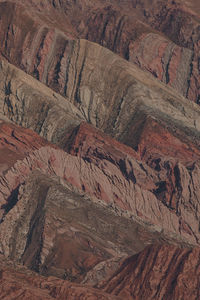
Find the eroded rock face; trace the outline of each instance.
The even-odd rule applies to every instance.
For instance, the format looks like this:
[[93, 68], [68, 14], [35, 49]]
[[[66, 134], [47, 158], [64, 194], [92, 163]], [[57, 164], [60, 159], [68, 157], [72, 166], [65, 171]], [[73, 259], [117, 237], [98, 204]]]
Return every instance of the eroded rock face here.
[[[195, 220], [196, 228], [195, 232], [198, 232], [198, 220], [195, 216], [199, 206], [198, 198], [199, 190], [196, 181], [198, 177], [198, 170], [199, 150], [194, 144], [186, 143], [174, 136], [171, 132], [167, 130], [150, 118], [149, 117], [140, 129], [140, 134], [136, 135], [135, 142], [137, 143], [138, 153], [127, 147], [121, 145], [95, 129], [83, 123], [71, 138], [69, 144], [71, 153], [80, 157], [89, 162], [101, 167], [105, 170], [105, 166], [110, 167], [111, 163], [118, 167], [123, 175], [128, 181], [140, 186], [142, 189], [150, 191], [156, 196], [157, 201], [161, 202], [169, 209], [171, 216], [175, 217], [175, 214], [180, 217], [179, 222], [181, 230], [191, 234], [191, 227], [187, 225], [189, 220]], [[136, 201], [139, 196], [137, 193]], [[194, 217], [191, 217], [191, 212]], [[140, 152], [140, 159], [138, 155]]]
[[6, 172], [9, 168], [15, 164], [17, 160], [20, 160], [26, 157], [27, 154], [46, 145], [50, 144], [31, 130], [23, 128], [14, 124], [6, 122], [2, 120], [0, 122], [0, 154], [1, 152], [0, 159], [0, 173], [1, 175]]
[[[148, 33], [140, 36], [140, 38], [130, 44], [129, 48], [130, 50], [130, 56], [129, 61], [136, 63], [138, 66], [144, 70], [146, 70], [152, 74], [161, 81], [169, 85], [178, 91], [178, 92], [186, 97], [191, 93], [190, 88], [191, 74], [192, 70], [191, 70], [193, 62], [193, 51], [189, 49], [178, 46], [164, 37], [156, 33]], [[197, 99], [199, 95], [192, 95]]]
[[15, 206], [5, 214], [3, 222], [0, 224], [1, 236], [1, 251], [7, 257], [17, 262], [21, 262], [30, 268], [47, 276], [52, 275], [72, 281], [79, 282], [83, 280], [94, 284], [107, 277], [116, 270], [122, 258], [132, 253], [136, 253], [141, 250], [149, 243], [159, 238], [159, 233], [146, 231], [145, 227], [130, 218], [121, 215], [119, 224], [120, 211], [116, 211], [111, 207], [100, 202], [96, 201], [81, 193], [69, 185], [63, 186], [55, 177], [44, 175], [37, 171], [30, 175], [25, 182], [20, 185], [15, 196], [17, 200]]
[[[198, 193], [198, 179], [199, 167], [197, 162], [192, 165], [187, 167], [171, 158], [160, 161], [160, 167], [153, 169], [137, 158], [137, 154], [131, 149], [118, 143], [107, 137], [88, 125], [83, 124], [76, 133], [75, 140], [71, 136], [69, 152], [79, 157], [74, 157], [59, 150], [49, 147], [45, 147], [28, 155], [23, 161], [18, 161], [12, 169], [7, 172], [1, 180], [1, 193], [2, 215], [5, 215], [12, 199], [10, 196], [33, 170], [41, 169], [44, 174], [55, 175], [65, 182], [71, 184], [79, 190], [79, 192], [87, 193], [91, 196], [110, 204], [120, 210], [129, 211], [133, 217], [142, 222], [148, 222], [150, 226], [154, 225], [156, 231], [164, 230], [165, 233], [180, 234], [185, 238], [192, 243], [199, 243], [199, 236], [198, 229], [199, 223], [198, 218], [199, 212]], [[190, 196], [190, 202], [186, 201]]]
[[39, 275], [19, 266], [14, 265], [7, 260], [1, 256], [0, 261], [0, 266], [1, 270], [0, 275], [0, 296], [2, 299], [7, 298], [12, 299], [16, 299], [16, 297], [23, 299], [40, 300], [47, 300], [58, 299], [65, 300], [66, 298], [72, 300], [81, 299], [85, 299], [106, 300], [111, 299], [116, 300], [120, 300], [121, 297], [111, 295], [106, 293], [99, 290], [69, 282], [69, 281], [59, 279], [55, 277], [51, 277], [47, 278]]
[[[199, 183], [200, 167], [200, 110], [197, 104], [188, 101], [185, 97], [199, 103], [199, 25], [198, 6], [194, 9], [195, 2], [190, 1], [190, 7], [182, 1], [108, 1], [63, 1], [6, 1], [0, 3], [0, 128], [0, 251], [5, 256], [0, 258], [0, 297], [39, 299], [175, 299], [199, 299], [199, 249], [200, 187]], [[49, 278], [44, 278], [31, 271], [43, 274]], [[12, 259], [13, 264], [4, 258]]]
[[99, 44], [119, 54], [131, 62], [138, 64], [141, 68], [148, 71], [160, 80], [174, 88], [186, 97], [198, 103], [200, 94], [199, 69], [199, 31], [200, 21], [196, 11], [196, 2], [194, 5], [195, 9], [191, 10], [185, 4], [172, 1], [151, 1], [126, 1], [122, 3], [114, 1], [97, 1], [93, 3], [89, 1], [76, 2], [70, 1], [66, 2], [36, 1], [22, 1], [18, 3], [8, 1], [0, 3], [1, 29], [0, 33], [2, 37], [1, 54], [10, 61], [63, 95], [65, 94], [65, 87], [68, 76], [68, 60], [73, 50], [73, 40], [77, 38], [83, 38]]
[[23, 72], [2, 60], [0, 66], [1, 73], [0, 74], [1, 80], [0, 95], [1, 99], [0, 108], [1, 112], [12, 121], [24, 127], [30, 128], [41, 135], [48, 140], [60, 145], [61, 146], [70, 130], [76, 127], [84, 118], [78, 109], [77, 109], [62, 97], [51, 90], [36, 80], [33, 80], [32, 77], [28, 76]]
[[[70, 100], [71, 104], [65, 99], [34, 80], [31, 81], [31, 77], [25, 82], [24, 78], [25, 74], [3, 61], [1, 66], [1, 102], [2, 110], [7, 117], [21, 125], [31, 128], [49, 140], [55, 142], [62, 141], [65, 135], [70, 129], [77, 125], [84, 119], [116, 138], [125, 143], [131, 144], [127, 142], [127, 138], [132, 134], [131, 128], [137, 119], [138, 112], [142, 112], [143, 115], [149, 114], [153, 117], [163, 121], [167, 126], [176, 127], [183, 131], [190, 131], [191, 138], [199, 135], [200, 113], [199, 108], [174, 92], [174, 90], [167, 88], [152, 77], [152, 78], [135, 66], [130, 64], [106, 49], [97, 45], [84, 40], [74, 42], [73, 51], [68, 62], [69, 69], [67, 82], [65, 86], [65, 96]], [[42, 97], [39, 93], [40, 88], [43, 92]], [[35, 118], [31, 116], [33, 111]], [[114, 88], [117, 83], [117, 88]]]
[[[137, 183], [137, 178], [134, 177], [134, 169], [138, 172], [138, 176], [143, 183], [143, 179], [147, 178], [147, 174], [139, 163], [126, 159], [124, 165], [130, 168], [130, 173], [133, 173], [133, 178], [127, 178], [126, 173], [122, 173], [120, 168], [111, 163], [102, 161], [102, 165], [97, 166], [81, 159], [83, 158], [74, 157], [59, 150], [54, 149], [50, 147], [44, 147], [39, 150], [34, 152], [29, 155], [22, 161], [18, 161], [1, 179], [1, 196], [2, 214], [5, 214], [12, 201], [12, 197], [9, 197], [12, 192], [17, 189], [18, 185], [23, 182], [26, 177], [34, 170], [41, 169], [44, 174], [55, 175], [84, 192], [102, 201], [131, 212], [137, 217], [142, 217], [141, 221], [157, 225], [162, 224], [167, 230], [178, 233], [179, 223], [177, 216], [173, 217], [166, 207], [160, 202], [158, 202], [153, 192], [145, 188], [144, 185], [140, 186], [140, 182]], [[161, 219], [162, 210], [165, 212], [165, 218]], [[158, 216], [150, 212], [157, 210]]]
[[199, 297], [199, 293], [200, 261], [200, 255], [199, 248], [191, 249], [180, 249], [175, 247], [169, 246], [156, 245], [148, 247], [138, 255], [133, 256], [125, 260], [117, 272], [112, 276], [108, 282], [102, 284], [103, 289], [109, 293], [130, 299], [190, 299], [196, 299]]
[[[112, 275], [118, 267], [124, 256], [140, 251], [144, 246], [157, 240], [169, 241], [177, 244], [181, 243], [179, 232], [185, 237], [185, 241], [195, 242], [194, 233], [187, 230], [187, 225], [181, 227], [176, 229], [168, 226], [175, 224], [176, 216], [171, 215], [163, 205], [155, 202], [155, 207], [149, 207], [148, 221], [144, 214], [144, 208], [147, 207], [147, 202], [141, 207], [141, 199], [136, 191], [140, 189], [145, 196], [147, 186], [141, 185], [145, 180], [146, 173], [151, 170], [146, 165], [146, 172], [138, 161], [134, 162], [130, 155], [133, 150], [121, 145], [121, 151], [113, 151], [115, 146], [120, 144], [108, 144], [109, 138], [102, 140], [98, 137], [98, 131], [93, 129], [98, 146], [98, 155], [82, 151], [82, 157], [77, 158], [55, 149], [48, 147], [33, 152], [22, 162], [18, 162], [1, 180], [1, 199], [8, 199], [6, 203], [1, 207], [4, 212], [0, 227], [0, 245], [1, 253], [13, 260], [24, 264], [34, 270], [46, 275], [52, 275], [74, 281], [95, 285]], [[149, 218], [150, 214], [155, 218], [158, 213], [157, 207], [164, 211], [162, 223], [157, 223], [157, 227], [152, 227], [154, 220]], [[122, 186], [128, 186], [131, 190], [133, 180], [136, 187], [132, 190], [132, 199], [119, 197], [115, 198], [117, 194], [121, 193], [125, 196], [128, 191], [122, 190]], [[77, 147], [78, 137], [82, 140], [89, 126], [85, 124], [76, 138], [76, 144], [70, 144]], [[102, 145], [105, 152], [110, 146], [110, 155], [103, 159]], [[133, 209], [131, 202], [135, 194], [139, 199], [135, 198], [137, 208]], [[125, 204], [130, 206], [130, 213], [123, 211]], [[156, 197], [150, 192], [147, 201], [151, 201]], [[114, 182], [117, 175], [118, 189], [114, 190]], [[152, 179], [149, 183], [149, 189], [156, 175], [152, 173]], [[111, 169], [112, 163], [115, 171], [112, 178]], [[183, 212], [180, 220], [187, 220]], [[93, 145], [92, 135], [90, 130], [90, 140]], [[109, 201], [108, 206], [101, 201]], [[165, 230], [160, 232], [159, 226]], [[86, 163], [90, 157], [90, 164]], [[107, 189], [103, 190], [106, 183]], [[170, 219], [172, 223], [167, 223]], [[182, 239], [182, 244], [186, 243]], [[126, 157], [122, 158], [125, 153]]]

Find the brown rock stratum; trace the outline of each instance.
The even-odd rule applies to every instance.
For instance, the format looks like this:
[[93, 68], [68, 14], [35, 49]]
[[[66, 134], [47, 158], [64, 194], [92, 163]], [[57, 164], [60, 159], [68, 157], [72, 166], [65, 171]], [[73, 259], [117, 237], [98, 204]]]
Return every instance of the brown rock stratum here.
[[200, 299], [200, 293], [200, 146], [200, 19], [200, 7], [196, 0], [185, 1], [157, 0], [96, 1], [84, 0], [72, 1], [0, 0], [0, 299], [156, 299]]
[[121, 298], [103, 292], [89, 287], [86, 287], [66, 281], [53, 277], [46, 278], [30, 271], [24, 268], [20, 268], [19, 266], [13, 265], [8, 261], [1, 257], [0, 260], [0, 266], [1, 270], [0, 277], [0, 291], [1, 299], [6, 299], [13, 300], [17, 299], [32, 300], [50, 300], [55, 299], [66, 300], [64, 299], [75, 300], [82, 299], [107, 300], [111, 299], [116, 300], [120, 300]]
[[67, 79], [66, 69], [73, 46], [72, 40], [79, 38], [84, 38], [102, 45], [119, 54], [131, 62], [135, 63], [163, 82], [173, 87], [186, 97], [198, 103], [200, 98], [199, 62], [200, 48], [199, 40], [200, 36], [200, 18], [197, 12], [200, 8], [197, 1], [172, 1], [168, 0], [162, 1], [157, 0], [129, 1], [72, 1], [6, 1], [2, 0], [0, 4], [1, 27], [0, 34], [2, 42], [0, 46], [1, 54], [11, 62], [62, 94], [65, 94], [65, 87]]
[[125, 260], [115, 274], [102, 286], [104, 290], [112, 294], [121, 296], [122, 298], [131, 299], [199, 299], [200, 295], [199, 291], [200, 269], [200, 254], [199, 249], [180, 249], [170, 246], [153, 245], [148, 247], [142, 252]]

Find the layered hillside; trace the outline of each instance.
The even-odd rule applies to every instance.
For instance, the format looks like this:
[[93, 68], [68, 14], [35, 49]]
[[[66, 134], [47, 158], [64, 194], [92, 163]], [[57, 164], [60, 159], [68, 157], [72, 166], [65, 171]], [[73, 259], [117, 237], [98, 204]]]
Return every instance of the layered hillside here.
[[200, 171], [200, 71], [199, 66], [200, 8], [195, 2], [146, 0], [140, 1], [40, 1], [32, 0], [20, 1], [0, 1], [0, 212], [0, 299], [125, 299], [198, 299], [200, 295], [199, 283], [200, 279], [200, 185], [199, 181]]
[[180, 93], [189, 99], [198, 103], [200, 93], [199, 66], [200, 44], [199, 46], [200, 29], [199, 7], [197, 1], [181, 1], [177, 2], [168, 0], [163, 1], [155, 0], [133, 1], [129, 0], [125, 1], [68, 1], [2, 1], [0, 3], [1, 28], [0, 32], [1, 42], [0, 49], [2, 54], [11, 62], [43, 82], [55, 90], [65, 95], [66, 73], [68, 58], [71, 52], [71, 40], [82, 38], [95, 42], [119, 54], [126, 59], [147, 71], [160, 80], [176, 89]]
[[124, 261], [117, 273], [115, 273], [103, 287], [106, 291], [112, 294], [119, 295], [123, 298], [130, 299], [198, 299], [199, 297], [199, 249], [187, 249], [181, 250], [174, 247], [156, 245], [152, 247], [148, 247], [138, 255], [131, 257]]

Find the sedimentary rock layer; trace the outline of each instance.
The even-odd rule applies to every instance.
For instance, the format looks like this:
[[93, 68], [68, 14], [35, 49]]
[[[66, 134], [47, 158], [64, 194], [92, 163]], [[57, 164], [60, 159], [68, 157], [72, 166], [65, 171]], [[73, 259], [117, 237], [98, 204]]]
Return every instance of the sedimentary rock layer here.
[[[99, 145], [97, 155], [93, 152], [85, 154], [81, 157], [75, 157], [53, 148], [49, 147], [45, 147], [33, 152], [22, 161], [18, 161], [1, 179], [1, 194], [2, 216], [4, 216], [12, 205], [12, 196], [10, 196], [33, 170], [40, 168], [44, 174], [56, 175], [79, 190], [92, 196], [104, 202], [109, 203], [115, 207], [126, 211], [130, 211], [133, 217], [154, 227], [154, 231], [164, 231], [175, 235], [180, 234], [192, 243], [198, 243], [199, 239], [198, 226], [198, 214], [199, 209], [198, 198], [198, 185], [194, 185], [198, 176], [199, 168], [197, 163], [192, 169], [187, 169], [179, 163], [174, 167], [175, 185], [175, 198], [177, 202], [176, 211], [171, 211], [172, 207], [168, 207], [167, 202], [161, 200], [159, 196], [161, 192], [165, 193], [165, 189], [161, 186], [165, 184], [159, 178], [158, 174], [146, 165], [129, 155], [124, 156], [123, 152], [116, 156], [112, 154], [114, 149], [112, 144], [105, 147], [111, 147], [110, 155], [105, 155], [101, 149], [101, 145]], [[191, 194], [191, 206], [187, 203], [187, 196], [190, 190]], [[188, 185], [190, 189], [185, 184], [185, 180], [189, 180]], [[194, 179], [190, 182], [190, 176]], [[192, 174], [186, 176], [187, 172]], [[98, 157], [102, 157], [100, 162]], [[127, 153], [125, 147], [124, 152]]]
[[27, 154], [46, 145], [50, 144], [31, 130], [23, 128], [19, 126], [0, 120], [0, 155], [1, 153], [0, 160], [0, 174], [2, 175], [12, 166], [17, 162], [15, 161], [25, 158]]
[[[26, 239], [19, 238], [20, 248], [13, 250], [9, 240], [15, 235], [12, 231], [6, 240], [4, 232], [12, 224], [11, 228], [15, 228], [13, 214], [18, 208], [17, 204], [20, 199], [19, 187], [34, 170], [39, 169], [45, 174], [57, 176], [63, 181], [71, 185], [80, 192], [110, 204], [119, 214], [123, 214], [146, 226], [151, 233], [152, 229], [158, 237], [163, 230], [165, 235], [172, 241], [177, 240], [194, 244], [199, 244], [199, 203], [198, 199], [199, 187], [198, 183], [199, 171], [199, 108], [157, 81], [124, 60], [104, 48], [89, 42], [82, 40], [73, 43], [73, 50], [70, 57], [68, 82], [66, 88], [66, 95], [72, 104], [65, 99], [6, 62], [2, 60], [1, 67], [1, 104], [4, 115], [21, 125], [32, 128], [46, 138], [62, 146], [65, 150], [78, 157], [71, 156], [58, 149], [48, 148], [43, 148], [30, 154], [22, 161], [18, 161], [1, 179], [1, 226], [2, 237], [1, 250], [6, 256], [23, 261], [30, 267], [36, 266], [37, 270], [45, 273], [45, 264], [37, 265], [37, 253], [32, 253], [32, 248], [26, 248]], [[48, 250], [44, 256], [47, 260], [46, 273], [51, 274], [84, 280], [79, 274], [81, 268], [85, 268], [85, 276], [90, 271], [89, 277], [85, 277], [85, 282], [99, 281], [94, 277], [93, 267], [111, 257], [105, 253], [93, 257], [90, 262], [77, 267], [71, 266], [70, 271], [54, 269], [48, 259], [49, 245]], [[137, 151], [123, 145], [84, 123], [77, 127], [84, 119], [92, 123], [133, 148]], [[93, 64], [92, 76], [88, 77], [91, 60]], [[145, 133], [148, 128], [152, 133], [152, 139], [148, 140], [149, 135]], [[109, 63], [106, 68], [101, 67], [106, 59]], [[118, 91], [111, 88], [118, 81]], [[111, 270], [119, 265], [113, 261]], [[30, 235], [26, 225], [25, 236]], [[165, 147], [169, 146], [169, 140], [172, 146], [166, 151]], [[78, 251], [84, 251], [76, 244]], [[30, 262], [26, 257], [32, 255]], [[89, 102], [88, 95], [92, 95]], [[74, 64], [77, 69], [71, 68]]]
[[[82, 114], [88, 120], [125, 143], [140, 151], [138, 157], [133, 150], [127, 150], [131, 155], [131, 159], [124, 159], [113, 158], [107, 167], [101, 162], [102, 182], [83, 183], [78, 170], [72, 181], [82, 190], [83, 184], [85, 191], [107, 202], [115, 203], [123, 209], [133, 211], [135, 215], [141, 215], [143, 221], [148, 221], [176, 234], [180, 233], [187, 237], [191, 242], [199, 242], [198, 223], [199, 206], [198, 197], [198, 184], [195, 184], [199, 169], [198, 163], [199, 155], [199, 108], [152, 78], [148, 78], [146, 74], [104, 48], [86, 41], [75, 42], [70, 66], [76, 65], [77, 69], [70, 67], [68, 83], [66, 91], [72, 104], [46, 87], [4, 61], [1, 64], [1, 80], [2, 110], [7, 117], [19, 124], [33, 129], [49, 140], [68, 148], [68, 139], [73, 130], [83, 119]], [[33, 164], [39, 165], [41, 169], [46, 170], [46, 164], [40, 162], [43, 158], [39, 156]], [[105, 184], [103, 177], [110, 175], [109, 167], [117, 176], [111, 175], [113, 188], [107, 179]], [[126, 188], [119, 188], [118, 180], [122, 176], [125, 183]], [[145, 138], [145, 130], [152, 130], [152, 139]], [[91, 60], [93, 64], [93, 77], [88, 77]], [[106, 58], [109, 63], [107, 67], [109, 74], [102, 66]], [[92, 155], [88, 159], [96, 163], [94, 149]], [[151, 168], [140, 162], [136, 162], [137, 158], [144, 160]], [[118, 83], [118, 91], [112, 90], [112, 85]], [[11, 186], [8, 190], [7, 197], [16, 186]], [[161, 210], [165, 211], [165, 218], [161, 221]], [[117, 141], [115, 148], [123, 148]], [[105, 158], [109, 161], [105, 154], [101, 154], [101, 159]], [[19, 171], [21, 178], [24, 178], [23, 172]], [[23, 181], [14, 179], [18, 184]], [[21, 167], [28, 170], [25, 161], [25, 166]], [[58, 161], [59, 153], [55, 154]], [[73, 104], [78, 105], [78, 111]], [[109, 143], [114, 145], [114, 141], [109, 141]], [[88, 95], [92, 95], [89, 102]], [[169, 140], [172, 144], [169, 149]], [[76, 113], [76, 119], [72, 115]], [[97, 151], [100, 151], [100, 143]], [[38, 93], [41, 88], [42, 94]], [[189, 196], [190, 205], [187, 200]], [[79, 57], [77, 62], [77, 52]], [[3, 201], [7, 201], [5, 196]]]
[[83, 280], [94, 284], [107, 277], [116, 270], [122, 258], [132, 253], [136, 253], [143, 249], [146, 245], [158, 239], [165, 238], [157, 233], [148, 231], [136, 221], [127, 217], [112, 207], [91, 198], [66, 182], [61, 184], [59, 179], [54, 176], [46, 175], [36, 171], [27, 178], [11, 195], [9, 203], [5, 208], [5, 213], [0, 228], [0, 242], [1, 252], [7, 257], [15, 261], [23, 263], [31, 269], [41, 273], [47, 276], [52, 275], [72, 281], [79, 282]]
[[0, 295], [1, 299], [6, 299], [13, 300], [17, 299], [30, 300], [51, 300], [56, 299], [63, 300], [67, 299], [72, 300], [84, 299], [105, 300], [113, 299], [114, 300], [120, 300], [122, 297], [113, 296], [99, 290], [69, 282], [69, 281], [59, 279], [55, 277], [51, 277], [47, 278], [39, 275], [35, 273], [29, 271], [29, 270], [18, 265], [13, 264], [1, 256], [0, 259]]
[[[80, 0], [76, 1], [0, 0], [0, 205], [0, 253], [5, 256], [0, 258], [0, 298], [18, 299], [159, 299], [199, 299], [200, 225], [200, 183], [200, 109], [197, 104], [200, 99], [199, 46], [200, 31], [199, 6], [192, 0], [188, 3], [168, 0], [152, 0], [100, 1]], [[37, 275], [33, 271], [37, 272], [49, 278]]]
[[117, 2], [112, 0], [109, 6], [106, 1], [97, 1], [93, 3], [87, 1], [75, 3], [67, 2], [50, 2], [26, 1], [18, 3], [7, 1], [0, 4], [1, 26], [0, 36], [3, 42], [0, 49], [3, 56], [11, 62], [21, 68], [58, 92], [64, 95], [64, 88], [68, 75], [67, 62], [73, 47], [72, 39], [84, 38], [97, 43], [121, 55], [129, 61], [137, 64], [143, 69], [151, 73], [160, 80], [174, 88], [186, 97], [198, 103], [200, 95], [199, 66], [199, 30], [200, 22], [197, 16], [185, 6], [181, 6], [174, 1], [161, 1], [155, 0], [152, 6], [152, 1], [143, 1], [139, 3], [135, 1]]
[[[74, 135], [71, 136], [68, 151], [74, 155], [81, 157], [85, 160], [103, 168], [105, 164], [111, 168], [111, 163], [118, 167], [127, 180], [139, 185], [143, 189], [151, 191], [156, 196], [157, 200], [162, 202], [169, 210], [172, 216], [176, 215], [180, 217], [179, 221], [180, 227], [190, 235], [193, 226], [187, 225], [192, 220], [196, 222], [196, 228], [195, 232], [198, 232], [198, 220], [195, 216], [198, 210], [199, 205], [198, 197], [199, 191], [197, 182], [198, 174], [199, 149], [193, 144], [185, 143], [176, 137], [164, 127], [163, 127], [150, 118], [146, 119], [143, 126], [139, 126], [140, 133], [136, 134], [138, 130], [134, 130], [136, 137], [135, 141], [138, 147], [138, 152], [135, 152], [131, 149], [120, 144], [89, 125], [82, 123]], [[145, 172], [141, 172], [141, 166]], [[147, 203], [143, 205], [147, 208]]]
[[[72, 127], [84, 119], [123, 142], [129, 144], [128, 138], [132, 133], [131, 127], [133, 126], [139, 112], [162, 121], [169, 127], [181, 130], [184, 134], [188, 130], [191, 139], [195, 140], [198, 135], [200, 115], [200, 109], [194, 104], [189, 102], [183, 97], [171, 89], [166, 87], [155, 79], [150, 77], [136, 66], [130, 64], [108, 50], [98, 45], [84, 40], [73, 42], [73, 50], [68, 61], [68, 78], [64, 88], [65, 92], [65, 96], [74, 106], [62, 97], [54, 93], [43, 85], [34, 80], [31, 81], [31, 77], [26, 78], [24, 73], [3, 61], [1, 64], [1, 100], [2, 110], [7, 117], [21, 125], [32, 128], [49, 140], [54, 141], [62, 140], [65, 130], [61, 133], [58, 127], [65, 128], [67, 132], [71, 126]], [[38, 119], [34, 119], [30, 111], [30, 107]], [[60, 137], [56, 137], [55, 130]], [[40, 88], [43, 93], [39, 94]], [[76, 118], [72, 117], [74, 113]]]
[[84, 118], [78, 109], [77, 109], [65, 99], [48, 88], [47, 87], [18, 69], [9, 64], [3, 60], [0, 64], [0, 69], [1, 71], [0, 76], [2, 80], [0, 90], [0, 111], [12, 121], [24, 127], [30, 128], [41, 135], [48, 140], [58, 144], [64, 142], [67, 133], [81, 122]]
[[108, 282], [102, 284], [103, 289], [109, 293], [120, 296], [127, 299], [174, 299], [198, 299], [200, 295], [199, 292], [200, 268], [200, 252], [199, 248], [193, 249], [180, 249], [172, 246], [160, 245], [148, 246], [143, 252], [142, 252], [125, 260], [118, 271], [112, 276]]

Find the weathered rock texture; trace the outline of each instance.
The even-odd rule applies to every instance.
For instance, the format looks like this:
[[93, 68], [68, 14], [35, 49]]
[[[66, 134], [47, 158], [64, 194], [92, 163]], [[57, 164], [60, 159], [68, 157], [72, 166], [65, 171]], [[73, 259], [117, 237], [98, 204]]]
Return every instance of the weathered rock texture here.
[[67, 299], [72, 300], [84, 299], [83, 300], [89, 299], [100, 300], [111, 300], [109, 299], [118, 300], [122, 298], [120, 297], [114, 296], [103, 292], [93, 288], [87, 287], [59, 279], [55, 277], [51, 277], [47, 278], [40, 276], [35, 273], [29, 271], [28, 269], [20, 267], [19, 265], [14, 265], [7, 260], [5, 260], [1, 255], [0, 260], [0, 295], [1, 299], [5, 299], [13, 300], [17, 299], [30, 300], [51, 300], [56, 299], [63, 300]]
[[43, 139], [31, 130], [27, 129], [21, 127], [1, 120], [0, 123], [0, 173], [1, 175], [12, 166], [16, 163], [16, 161], [24, 158], [31, 152], [44, 146], [50, 144], [45, 140]]
[[7, 299], [145, 299], [199, 299], [200, 189], [200, 111], [199, 104], [200, 73], [199, 69], [200, 7], [193, 0], [188, 3], [165, 0], [92, 1], [88, 0], [72, 1], [0, 0], [0, 213], [0, 275], [0, 299]]
[[[123, 210], [127, 210], [133, 213], [136, 218], [141, 216], [141, 222], [146, 222], [152, 225], [156, 225], [155, 230], [161, 231], [162, 229], [177, 234], [179, 233], [179, 218], [171, 213], [163, 203], [158, 200], [151, 189], [155, 187], [151, 179], [148, 179], [148, 168], [145, 173], [145, 169], [139, 162], [131, 160], [131, 157], [122, 161], [122, 170], [114, 164], [102, 160], [102, 163], [99, 167], [80, 158], [74, 157], [63, 152], [49, 147], [45, 147], [35, 151], [26, 157], [23, 161], [19, 161], [1, 178], [0, 183], [1, 187], [0, 194], [1, 212], [4, 217], [9, 211], [15, 198], [15, 192], [18, 187], [33, 170], [41, 169], [44, 174], [55, 175], [77, 188], [78, 190], [88, 194], [102, 201], [118, 207]], [[191, 241], [196, 242], [194, 235], [191, 235]], [[143, 182], [147, 180], [145, 187]], [[183, 236], [188, 233], [182, 232]], [[147, 184], [149, 180], [149, 187]], [[161, 216], [163, 212], [164, 217]]]
[[107, 283], [102, 283], [101, 289], [102, 288], [109, 293], [120, 296], [127, 299], [183, 299], [198, 299], [200, 295], [199, 287], [200, 273], [200, 252], [199, 248], [191, 249], [181, 249], [171, 246], [156, 245], [148, 247], [143, 251], [140, 254], [130, 257], [124, 261], [119, 269], [110, 279]]
[[76, 127], [84, 118], [78, 110], [65, 99], [58, 94], [55, 93], [44, 85], [28, 76], [23, 72], [2, 60], [0, 66], [1, 73], [0, 74], [1, 79], [0, 94], [0, 111], [12, 121], [24, 127], [30, 128], [41, 135], [48, 140], [58, 144], [62, 144], [70, 130]]
[[[72, 105], [65, 99], [30, 77], [26, 77], [25, 74], [4, 61], [1, 64], [1, 106], [2, 110], [7, 117], [21, 125], [31, 128], [53, 142], [61, 140], [69, 129], [84, 119], [123, 142], [131, 146], [132, 132], [131, 128], [134, 124], [138, 117], [139, 111], [143, 120], [147, 114], [159, 120], [174, 131], [179, 129], [185, 136], [185, 131], [190, 132], [189, 138], [194, 139], [199, 136], [200, 118], [200, 110], [195, 104], [191, 103], [171, 89], [167, 88], [152, 77], [152, 78], [135, 66], [130, 64], [108, 50], [98, 45], [84, 40], [73, 42], [73, 49], [69, 62], [68, 78], [65, 88], [65, 96], [75, 105]], [[63, 128], [61, 133], [58, 127]]]
[[[175, 236], [180, 234], [189, 241], [193, 243], [199, 243], [199, 234], [198, 229], [199, 224], [198, 179], [199, 167], [197, 162], [187, 167], [171, 158], [167, 160], [154, 161], [155, 165], [155, 170], [151, 167], [147, 166], [145, 162], [138, 160], [137, 155], [132, 149], [112, 140], [94, 129], [88, 125], [83, 124], [78, 131], [76, 130], [75, 140], [73, 142], [73, 133], [70, 138], [69, 149], [71, 153], [80, 156], [75, 157], [53, 148], [49, 147], [45, 147], [30, 154], [22, 161], [18, 161], [1, 179], [1, 194], [2, 216], [4, 216], [12, 205], [13, 200], [10, 196], [33, 170], [39, 169], [46, 174], [55, 175], [74, 186], [80, 191], [88, 194], [104, 202], [114, 205], [114, 207], [130, 212], [133, 216], [141, 222], [147, 222], [150, 226], [154, 225], [154, 230], [158, 232], [162, 230], [166, 233], [174, 234]], [[188, 196], [190, 200], [188, 204]]]
[[[63, 186], [55, 177], [45, 176], [37, 171], [30, 175], [25, 182], [19, 186], [9, 201], [15, 201], [15, 205], [10, 211], [7, 205], [3, 221], [0, 225], [1, 252], [7, 257], [15, 261], [22, 262], [31, 269], [39, 272], [45, 275], [52, 275], [72, 281], [81, 282], [87, 276], [87, 280], [94, 282], [107, 278], [111, 271], [115, 270], [118, 266], [123, 257], [142, 250], [144, 246], [158, 239], [165, 236], [155, 232], [149, 232], [137, 222], [120, 214], [119, 210], [117, 211], [107, 205], [104, 205], [85, 196], [70, 186]], [[119, 225], [119, 216], [121, 216]], [[94, 271], [91, 270], [95, 267]]]
[[[147, 119], [143, 126], [140, 126], [140, 135], [137, 141], [138, 148], [140, 155], [140, 159], [138, 159], [138, 154], [129, 148], [121, 145], [115, 141], [112, 141], [108, 136], [104, 135], [93, 128], [83, 123], [81, 125], [73, 138], [73, 134], [70, 140], [70, 152], [75, 155], [80, 156], [85, 160], [95, 164], [100, 167], [104, 165], [108, 167], [111, 163], [118, 167], [125, 178], [130, 182], [135, 184], [135, 186], [139, 185], [142, 189], [150, 191], [156, 198], [158, 202], [161, 201], [169, 209], [171, 216], [175, 217], [175, 215], [179, 216], [179, 231], [185, 231], [190, 235], [192, 227], [187, 225], [189, 220], [196, 220], [196, 232], [198, 232], [198, 217], [191, 217], [190, 213], [196, 215], [199, 205], [198, 197], [199, 193], [198, 187], [194, 182], [198, 181], [199, 159], [199, 150], [193, 145], [189, 143], [185, 144], [153, 120]], [[147, 202], [153, 203], [151, 199], [144, 204], [144, 208], [148, 206]], [[135, 199], [141, 203], [138, 193]], [[120, 199], [115, 199], [117, 204]]]
[[174, 1], [150, 1], [130, 1], [116, 1], [98, 1], [80, 1], [76, 2], [68, 1], [23, 1], [19, 3], [14, 1], [4, 1], [0, 4], [1, 26], [0, 34], [2, 42], [0, 49], [2, 55], [10, 61], [52, 88], [58, 92], [65, 94], [64, 88], [68, 73], [67, 62], [73, 47], [72, 39], [84, 38], [97, 43], [121, 55], [130, 61], [139, 65], [142, 69], [146, 70], [165, 83], [173, 87], [186, 97], [198, 103], [200, 98], [199, 61], [200, 52], [199, 37], [200, 20], [196, 12], [196, 3], [191, 2], [195, 9], [191, 10], [187, 6]]

